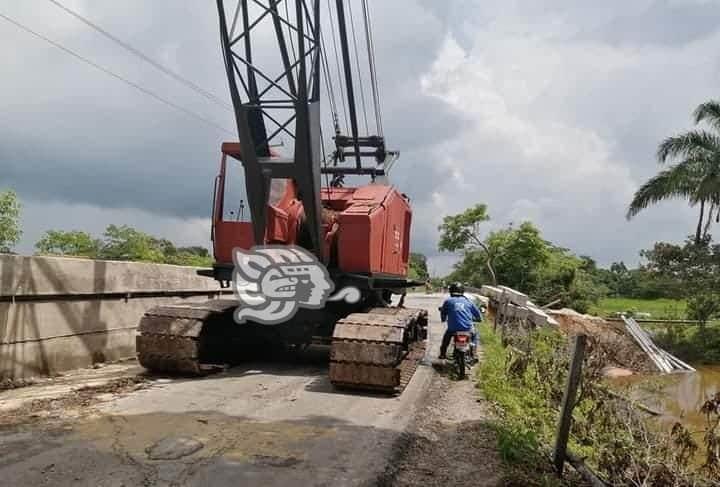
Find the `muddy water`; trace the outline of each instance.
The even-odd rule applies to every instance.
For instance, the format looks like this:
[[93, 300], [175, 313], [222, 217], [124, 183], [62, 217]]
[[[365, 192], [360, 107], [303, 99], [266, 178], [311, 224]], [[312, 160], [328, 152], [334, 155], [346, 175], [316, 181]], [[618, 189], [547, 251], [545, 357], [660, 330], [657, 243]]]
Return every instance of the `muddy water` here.
[[682, 422], [699, 440], [707, 425], [707, 419], [699, 411], [705, 401], [720, 391], [720, 364], [710, 366], [697, 366], [697, 372], [687, 372], [671, 374], [660, 376], [623, 378], [614, 380], [617, 384], [631, 387], [631, 395], [637, 400], [663, 413], [659, 419], [661, 423], [671, 425], [678, 421]]

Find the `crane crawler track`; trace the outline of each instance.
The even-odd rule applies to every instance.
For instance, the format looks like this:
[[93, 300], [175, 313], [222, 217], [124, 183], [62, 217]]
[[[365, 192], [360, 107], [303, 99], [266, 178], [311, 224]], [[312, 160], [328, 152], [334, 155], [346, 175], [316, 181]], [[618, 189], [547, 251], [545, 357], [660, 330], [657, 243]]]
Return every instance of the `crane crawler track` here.
[[[329, 375], [331, 381], [336, 387], [392, 393], [401, 393], [409, 382], [425, 352], [426, 344], [427, 310], [385, 307], [371, 309], [366, 312], [353, 313], [336, 322], [331, 342]], [[232, 322], [232, 313], [238, 305], [238, 301], [217, 299], [198, 303], [180, 303], [176, 305], [160, 306], [149, 310], [141, 319], [136, 340], [138, 359], [142, 366], [154, 372], [190, 375], [202, 375], [225, 367], [229, 360], [220, 351], [227, 336], [212, 334], [222, 329], [237, 331], [242, 329]]]
[[181, 303], [173, 305], [155, 307], [145, 313], [138, 326], [139, 334], [136, 338], [136, 348], [140, 364], [147, 369], [155, 372], [174, 373], [188, 375], [201, 375], [224, 367], [224, 364], [202, 363], [202, 329], [208, 322], [216, 319], [223, 320], [231, 319], [231, 314], [238, 304], [235, 300], [215, 299], [197, 303]]
[[425, 355], [426, 343], [427, 311], [419, 309], [397, 308], [374, 308], [365, 313], [354, 313], [337, 322], [333, 335], [330, 356], [331, 361], [329, 373], [331, 381], [336, 387], [376, 391], [387, 393], [401, 393], [410, 381], [420, 361]]

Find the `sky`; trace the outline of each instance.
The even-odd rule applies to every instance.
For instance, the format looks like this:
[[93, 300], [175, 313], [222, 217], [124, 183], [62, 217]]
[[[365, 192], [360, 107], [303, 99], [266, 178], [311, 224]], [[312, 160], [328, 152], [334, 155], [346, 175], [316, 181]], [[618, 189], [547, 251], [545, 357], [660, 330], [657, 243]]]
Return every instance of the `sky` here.
[[[478, 203], [486, 203], [492, 219], [483, 228], [484, 233], [529, 219], [539, 227], [546, 239], [607, 265], [617, 260], [637, 265], [639, 251], [657, 241], [680, 241], [693, 231], [697, 212], [682, 201], [668, 202], [643, 212], [628, 223], [624, 215], [634, 191], [659, 169], [654, 154], [661, 139], [692, 127], [691, 112], [700, 103], [717, 96], [720, 61], [720, 2], [708, 0], [569, 1], [370, 0], [385, 139], [389, 147], [402, 152], [391, 174], [392, 182], [410, 197], [414, 208], [412, 250], [428, 255], [432, 273], [445, 274], [457, 257], [437, 252], [437, 227], [444, 217]], [[97, 70], [0, 18], [2, 82], [0, 101], [0, 189], [15, 188], [23, 204], [23, 239], [17, 251], [32, 254], [34, 244], [47, 229], [84, 230], [99, 235], [108, 224], [128, 224], [183, 245], [209, 245], [209, 214], [222, 141], [235, 139], [233, 113], [192, 91], [95, 32], [47, 0], [0, 1], [1, 13], [213, 123], [209, 124], [166, 105]], [[127, 1], [93, 0], [60, 0], [64, 4], [211, 93], [229, 102], [213, 2], [186, 0]]]

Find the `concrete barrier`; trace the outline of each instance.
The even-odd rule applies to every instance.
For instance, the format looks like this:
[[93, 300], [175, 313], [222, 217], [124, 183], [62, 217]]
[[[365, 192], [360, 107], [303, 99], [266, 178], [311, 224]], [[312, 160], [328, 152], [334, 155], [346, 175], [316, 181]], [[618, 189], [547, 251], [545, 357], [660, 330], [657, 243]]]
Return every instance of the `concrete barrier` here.
[[480, 294], [486, 297], [490, 300], [489, 308], [499, 308], [497, 309], [492, 309], [492, 313], [502, 313], [505, 317], [520, 320], [526, 320], [540, 327], [549, 325], [558, 326], [558, 322], [543, 310], [532, 303], [526, 295], [506, 286], [495, 286], [483, 285], [480, 290]]
[[154, 306], [182, 300], [203, 300], [219, 296], [221, 291], [216, 281], [196, 274], [194, 268], [157, 264], [48, 257], [30, 257], [0, 254], [0, 379], [12, 380], [51, 375], [67, 370], [91, 366], [95, 363], [129, 358], [135, 356], [135, 337], [137, 324], [145, 311]]

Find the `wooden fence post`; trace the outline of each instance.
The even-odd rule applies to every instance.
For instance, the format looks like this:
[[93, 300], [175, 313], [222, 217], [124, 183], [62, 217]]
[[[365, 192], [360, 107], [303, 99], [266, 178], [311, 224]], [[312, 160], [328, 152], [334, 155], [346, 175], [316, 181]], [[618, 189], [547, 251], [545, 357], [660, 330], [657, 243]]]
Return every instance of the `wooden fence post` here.
[[499, 324], [500, 328], [501, 342], [503, 347], [507, 346], [507, 329], [506, 329], [508, 321], [507, 312], [509, 305], [511, 301], [511, 297], [505, 292], [503, 292], [502, 299], [502, 303], [501, 307], [502, 311], [500, 315], [500, 322]]
[[562, 475], [564, 464], [566, 457], [567, 446], [572, 420], [572, 412], [575, 402], [577, 391], [581, 378], [582, 366], [587, 339], [586, 335], [575, 335], [568, 378], [562, 401], [556, 436], [556, 441], [553, 456], [553, 462], [558, 474]]
[[502, 314], [502, 306], [503, 308], [502, 298], [496, 300], [496, 304], [493, 325], [493, 332], [497, 332], [498, 327]]

